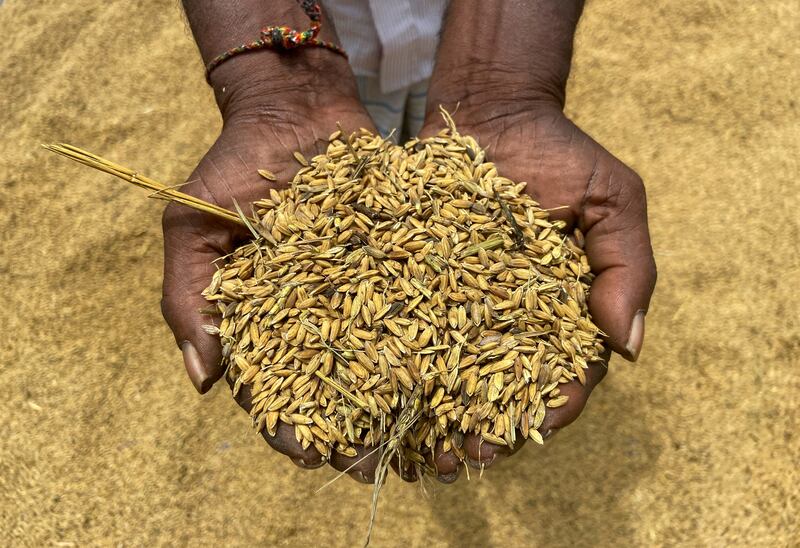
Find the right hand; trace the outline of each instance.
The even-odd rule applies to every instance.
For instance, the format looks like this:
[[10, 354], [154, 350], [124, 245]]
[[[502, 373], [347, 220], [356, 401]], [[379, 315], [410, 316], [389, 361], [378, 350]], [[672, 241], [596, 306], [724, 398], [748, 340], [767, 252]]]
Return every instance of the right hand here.
[[[274, 104], [255, 103], [252, 98], [261, 94], [238, 94], [250, 97], [247, 101], [222, 103], [224, 126], [217, 140], [200, 161], [181, 191], [235, 211], [234, 199], [246, 213], [250, 203], [267, 195], [270, 185], [286, 186], [300, 167], [291, 154], [296, 150], [310, 158], [326, 149], [328, 136], [337, 129], [337, 123], [348, 133], [362, 127], [375, 131], [371, 119], [357, 98], [321, 97], [312, 89], [305, 89], [301, 100], [294, 98]], [[167, 206], [163, 216], [165, 258], [162, 311], [181, 349], [189, 378], [200, 393], [205, 393], [223, 376], [219, 337], [205, 333], [202, 326], [214, 323], [215, 317], [201, 313], [210, 306], [201, 293], [209, 284], [216, 268], [211, 262], [229, 253], [250, 238], [249, 232], [240, 225], [174, 203]], [[315, 468], [326, 462], [312, 446], [305, 451], [295, 439], [292, 426], [280, 425], [275, 437], [262, 432], [268, 444], [302, 467]], [[371, 479], [376, 459], [366, 459], [350, 470], [351, 476], [361, 481]], [[347, 458], [333, 452], [330, 464], [339, 470], [345, 470], [361, 457]], [[250, 391], [245, 385], [237, 396], [237, 402], [247, 411], [250, 407]], [[278, 183], [271, 183], [257, 173], [257, 169], [266, 169], [277, 175]]]

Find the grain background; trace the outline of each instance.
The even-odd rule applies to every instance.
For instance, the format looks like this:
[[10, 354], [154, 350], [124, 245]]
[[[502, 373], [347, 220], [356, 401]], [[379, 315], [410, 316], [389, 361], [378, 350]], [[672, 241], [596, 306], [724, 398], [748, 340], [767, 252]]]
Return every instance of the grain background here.
[[[531, 445], [481, 479], [435, 490], [431, 498], [394, 479], [384, 488], [374, 540], [375, 546], [796, 546], [800, 537], [800, 367], [798, 205], [798, 68], [800, 8], [796, 2], [590, 0], [579, 30], [567, 112], [594, 137], [640, 172], [648, 187], [651, 228], [660, 274], [640, 363], [632, 367], [617, 359], [580, 420], [544, 448]], [[63, 140], [102, 154], [166, 182], [180, 182], [211, 143], [220, 125], [198, 56], [175, 0], [56, 2], [9, 0], [0, 4], [0, 326], [0, 538], [11, 545], [240, 546], [352, 545], [361, 541], [369, 510], [370, 488], [343, 479], [316, 496], [313, 491], [332, 476], [331, 470], [301, 471], [262, 444], [223, 386], [200, 398], [186, 379], [179, 353], [159, 313], [161, 265], [160, 204], [146, 200], [142, 192], [41, 150], [38, 143]]]

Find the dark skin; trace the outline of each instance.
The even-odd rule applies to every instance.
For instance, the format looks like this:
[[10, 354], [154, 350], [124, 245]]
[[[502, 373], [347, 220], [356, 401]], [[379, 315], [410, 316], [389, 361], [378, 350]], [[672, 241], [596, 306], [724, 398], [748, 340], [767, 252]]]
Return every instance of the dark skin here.
[[[568, 120], [562, 112], [575, 30], [583, 2], [564, 0], [538, 0], [532, 3], [494, 2], [455, 2], [448, 10], [428, 97], [428, 111], [422, 135], [433, 134], [444, 126], [437, 109], [440, 104], [452, 112], [460, 132], [475, 136], [505, 177], [529, 183], [528, 190], [544, 208], [558, 208], [552, 214], [585, 233], [585, 246], [595, 278], [588, 303], [594, 320], [607, 335], [606, 346], [631, 361], [638, 357], [644, 333], [644, 317], [657, 277], [647, 227], [645, 190], [639, 177]], [[297, 169], [291, 153], [298, 149], [309, 157], [321, 150], [338, 121], [345, 131], [375, 127], [358, 99], [354, 78], [344, 58], [323, 49], [307, 49], [286, 54], [264, 51], [234, 57], [212, 73], [211, 81], [224, 123], [222, 133], [181, 190], [232, 209], [234, 200], [243, 206], [264, 195], [268, 187], [256, 170], [267, 167], [285, 184]], [[198, 312], [207, 305], [201, 295], [216, 268], [210, 263], [247, 239], [248, 234], [241, 228], [180, 206], [169, 206], [164, 213], [165, 263], [163, 312], [183, 353], [189, 377], [202, 394], [222, 376], [219, 341], [201, 328], [215, 319]], [[245, 0], [232, 6], [186, 0], [186, 12], [205, 62], [233, 44], [251, 40], [265, 20], [284, 23], [303, 29], [308, 23], [293, 1]], [[606, 374], [606, 364], [595, 364], [588, 369], [586, 385], [574, 381], [560, 390], [571, 397], [566, 406], [549, 410], [539, 431], [547, 438], [579, 417], [593, 389]], [[326, 463], [313, 447], [303, 450], [290, 427], [283, 425], [274, 437], [262, 432], [268, 444], [300, 466], [313, 469]], [[468, 434], [463, 442], [469, 466], [487, 467], [518, 450], [492, 445]], [[359, 481], [372, 482], [377, 459], [364, 448], [352, 459], [334, 453], [329, 464]], [[463, 465], [457, 457], [438, 448], [432, 461], [442, 482], [455, 482]], [[251, 395], [244, 386], [236, 400], [247, 411]], [[329, 21], [324, 21], [322, 38], [338, 42]], [[474, 48], [475, 36], [493, 48]], [[402, 473], [404, 479], [415, 480], [413, 473]]]
[[[605, 347], [634, 362], [638, 357], [644, 336], [644, 318], [656, 281], [656, 269], [649, 237], [645, 190], [640, 176], [578, 128], [563, 113], [566, 83], [569, 73], [574, 33], [584, 2], [559, 0], [539, 0], [525, 3], [503, 2], [455, 2], [449, 9], [428, 94], [426, 122], [421, 135], [433, 134], [443, 126], [438, 105], [457, 112], [453, 116], [460, 132], [474, 136], [503, 175], [514, 180], [528, 182], [527, 190], [545, 208], [557, 208], [550, 215], [567, 222], [568, 232], [578, 227], [585, 236], [585, 247], [592, 270], [595, 274], [588, 305], [595, 323], [607, 334]], [[571, 396], [565, 406], [549, 410], [540, 431], [546, 439], [579, 417], [592, 391], [608, 372], [605, 364], [590, 365], [585, 386], [576, 381], [562, 387], [562, 393]], [[509, 449], [483, 442], [474, 436], [465, 437], [467, 463], [476, 468], [488, 466], [513, 453]], [[453, 455], [441, 455], [437, 462], [439, 474], [455, 475], [461, 464]], [[495, 45], [491, 48], [474, 48], [475, 36], [480, 43]]]
[[[246, 210], [249, 203], [266, 194], [270, 184], [256, 172], [266, 167], [278, 177], [278, 185], [289, 182], [298, 168], [291, 152], [299, 151], [310, 157], [324, 150], [329, 135], [340, 125], [346, 133], [363, 127], [376, 132], [373, 123], [358, 99], [354, 77], [345, 59], [321, 48], [283, 55], [264, 50], [233, 58], [211, 73], [211, 81], [223, 121], [223, 131], [190, 176], [183, 191], [233, 210], [235, 201]], [[216, 320], [198, 311], [208, 306], [200, 294], [215, 270], [212, 261], [232, 251], [250, 236], [243, 228], [185, 208], [171, 205], [164, 212], [165, 265], [162, 310], [182, 351], [189, 376], [198, 391], [204, 394], [222, 375], [220, 343], [217, 338], [204, 332], [202, 326]], [[265, 2], [261, 0], [250, 0], [232, 5], [203, 2], [185, 2], [186, 12], [205, 61], [236, 43], [248, 41], [257, 35], [265, 13], [296, 28], [303, 28], [309, 23], [294, 2]], [[312, 449], [304, 451], [294, 437], [292, 428], [280, 427], [275, 437], [265, 435], [266, 442], [300, 466], [314, 468], [324, 464], [320, 454]], [[356, 459], [335, 455], [329, 463], [339, 470], [346, 470]], [[249, 392], [244, 388], [237, 396], [237, 403], [249, 410]], [[357, 466], [350, 473], [358, 481], [367, 481]], [[336, 36], [323, 32], [322, 39], [336, 41]], [[326, 32], [331, 33], [331, 24], [325, 24]]]

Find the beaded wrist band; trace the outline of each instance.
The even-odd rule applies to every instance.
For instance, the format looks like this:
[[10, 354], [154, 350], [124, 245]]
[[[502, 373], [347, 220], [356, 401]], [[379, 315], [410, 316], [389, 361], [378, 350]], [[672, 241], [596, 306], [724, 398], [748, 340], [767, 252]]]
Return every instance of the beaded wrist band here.
[[304, 31], [298, 31], [286, 26], [269, 26], [262, 29], [260, 39], [233, 48], [219, 55], [210, 61], [206, 67], [205, 71], [207, 83], [210, 81], [210, 73], [222, 63], [239, 54], [260, 49], [272, 49], [281, 52], [305, 46], [324, 47], [347, 58], [345, 51], [338, 45], [317, 38], [321, 28], [321, 8], [316, 0], [297, 0], [303, 10], [310, 20], [310, 28]]

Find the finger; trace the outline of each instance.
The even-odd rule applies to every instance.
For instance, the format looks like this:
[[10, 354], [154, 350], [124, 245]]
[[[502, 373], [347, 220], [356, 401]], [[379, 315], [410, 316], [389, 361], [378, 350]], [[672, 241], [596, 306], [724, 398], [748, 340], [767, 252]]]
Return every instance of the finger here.
[[618, 161], [608, 167], [596, 166], [592, 173], [581, 213], [581, 227], [585, 234], [585, 247], [590, 265], [596, 276], [592, 284], [589, 300], [589, 308], [595, 322], [607, 336], [607, 344], [616, 352], [632, 362], [637, 359], [642, 347], [644, 336], [644, 319], [656, 281], [656, 268], [648, 231], [645, 189], [641, 179], [631, 170]]
[[466, 454], [466, 462], [472, 468], [476, 469], [487, 468], [507, 457], [519, 451], [526, 441], [517, 431], [516, 442], [513, 447], [498, 445], [487, 442], [478, 434], [469, 434], [464, 436], [464, 447]]
[[232, 249], [232, 241], [223, 227], [216, 227], [205, 215], [171, 203], [165, 210], [163, 218], [164, 240], [164, 270], [163, 293], [161, 305], [163, 315], [169, 326], [182, 353], [187, 373], [198, 392], [205, 393], [222, 374], [220, 338], [206, 332], [202, 326], [215, 323], [215, 317], [201, 311], [211, 306], [200, 293], [210, 284], [215, 268], [212, 262]]
[[399, 456], [395, 456], [391, 461], [391, 466], [395, 473], [396, 473], [406, 482], [412, 483], [418, 480], [418, 476], [415, 464], [407, 459], [400, 460]]
[[379, 457], [378, 451], [373, 447], [356, 446], [356, 456], [349, 457], [333, 451], [330, 458], [330, 463], [332, 467], [341, 472], [345, 472], [358, 482], [372, 484], [375, 479], [375, 470], [377, 466]]
[[313, 445], [310, 445], [304, 449], [300, 441], [296, 438], [295, 427], [279, 421], [276, 427], [276, 432], [274, 436], [269, 434], [265, 427], [261, 431], [261, 435], [270, 446], [273, 449], [289, 457], [293, 463], [302, 468], [312, 469], [320, 467], [325, 464], [325, 460], [321, 454], [317, 451]]
[[[275, 450], [287, 456], [298, 466], [311, 469], [320, 467], [325, 463], [325, 459], [313, 446], [303, 449], [302, 444], [296, 439], [294, 427], [282, 422], [278, 422], [275, 435], [270, 435], [264, 427], [260, 432], [267, 443]], [[252, 394], [250, 385], [242, 385], [234, 398], [238, 405], [249, 413], [252, 406]], [[231, 379], [227, 379], [229, 386], [233, 387], [234, 383]]]
[[443, 440], [436, 443], [436, 450], [431, 454], [427, 455], [429, 463], [436, 471], [437, 478], [440, 482], [448, 484], [457, 481], [463, 466], [461, 460], [453, 451], [443, 451]]
[[[549, 438], [560, 429], [575, 421], [583, 410], [594, 388], [603, 379], [607, 372], [607, 363], [593, 362], [586, 371], [586, 381], [585, 385], [576, 380], [559, 386], [560, 394], [569, 396], [567, 403], [560, 407], [546, 409], [545, 417], [539, 430], [545, 440]], [[607, 352], [604, 357], [607, 361], [610, 352]]]

